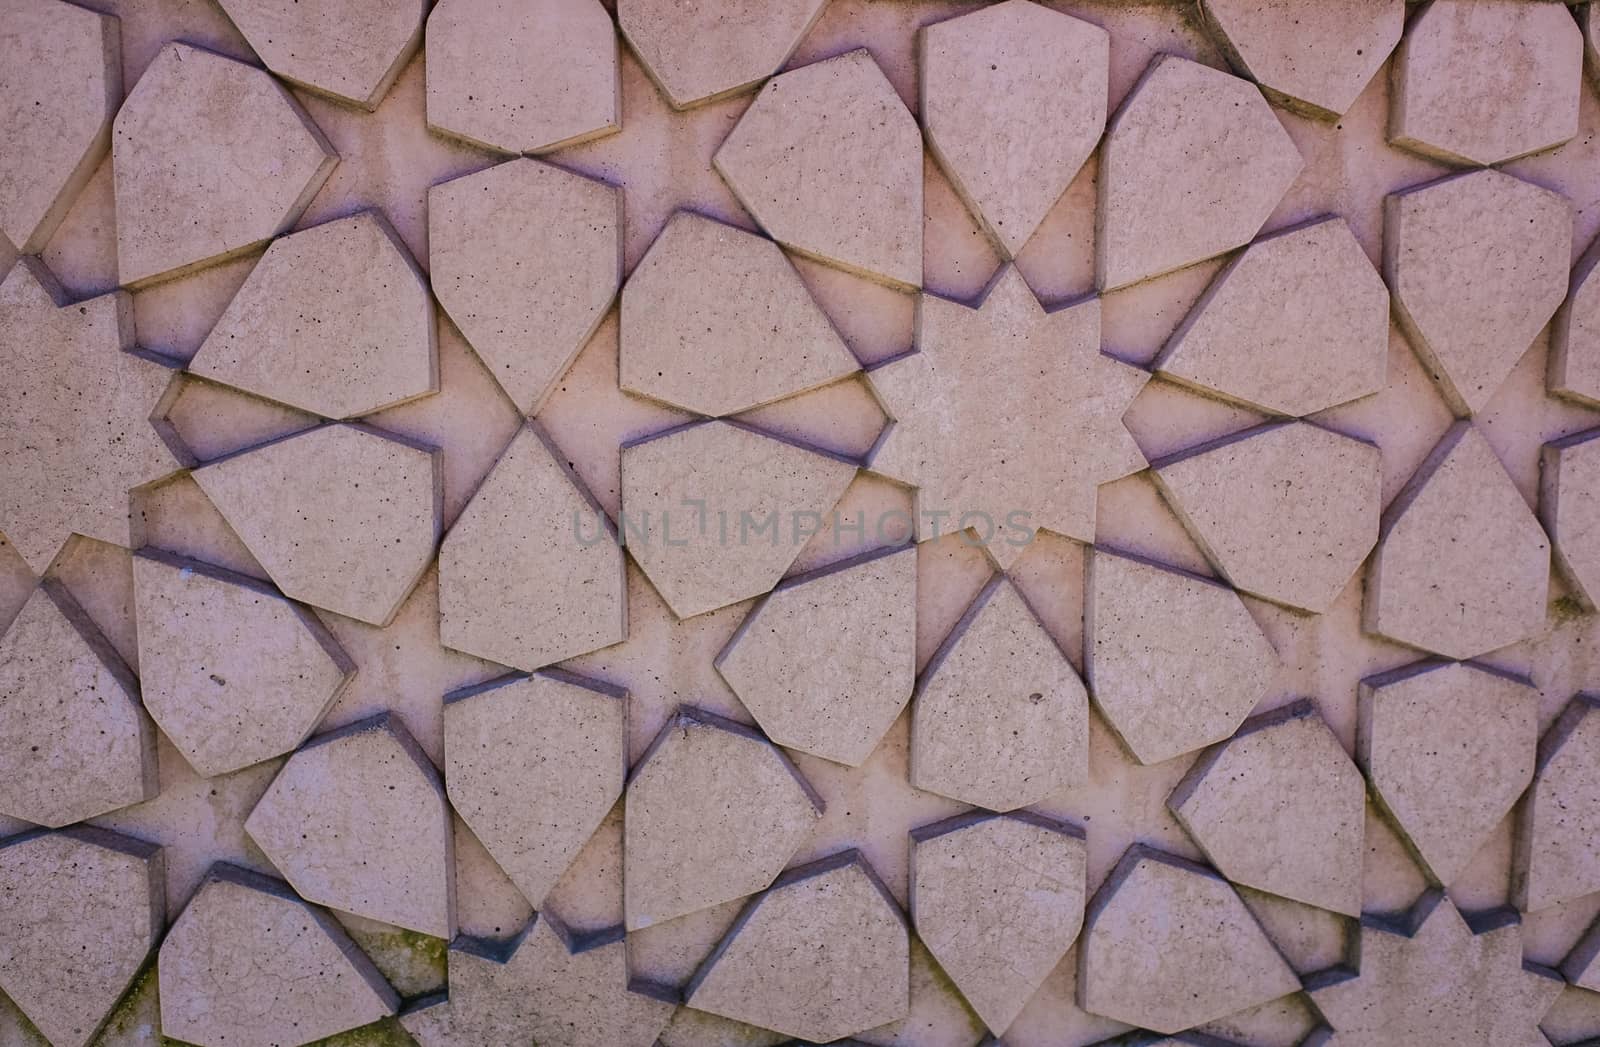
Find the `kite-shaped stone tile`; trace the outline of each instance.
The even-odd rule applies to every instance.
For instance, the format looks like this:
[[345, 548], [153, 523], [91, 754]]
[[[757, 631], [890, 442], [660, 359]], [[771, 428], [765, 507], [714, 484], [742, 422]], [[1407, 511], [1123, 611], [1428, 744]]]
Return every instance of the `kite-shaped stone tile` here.
[[858, 851], [848, 850], [788, 872], [746, 908], [691, 981], [684, 996], [687, 1006], [807, 1041], [829, 1042], [901, 1019], [909, 1010], [910, 945], [905, 919], [887, 889]]
[[913, 703], [910, 776], [912, 786], [1001, 813], [1030, 805], [1061, 790], [1086, 783], [1088, 775], [1088, 696], [1077, 673], [1006, 576], [996, 575], [974, 601], [922, 673]]
[[1365, 783], [1360, 772], [1310, 701], [1303, 701], [1251, 720], [1232, 738], [1204, 754], [1168, 799], [1168, 805], [1216, 868], [1232, 882], [1347, 915], [1360, 916], [1362, 905], [1362, 865], [1364, 854]]
[[770, 80], [713, 157], [713, 164], [748, 211], [774, 239], [803, 254], [897, 286], [916, 288], [922, 282], [923, 181], [922, 137], [916, 122], [867, 50], [861, 49], [789, 72]]
[[0, 843], [0, 986], [48, 1040], [58, 1047], [84, 1047], [94, 1040], [100, 1027], [139, 972], [165, 928], [164, 864], [160, 847], [115, 833], [83, 826], [57, 832], [17, 836]]
[[31, 595], [0, 641], [0, 768], [0, 813], [49, 827], [60, 827], [152, 798], [158, 793], [154, 730], [139, 701], [138, 680], [61, 584], [47, 578]]
[[1583, 37], [1570, 12], [1564, 5], [1527, 4], [1512, 0], [1477, 0], [1471, 4], [1446, 0], [1428, 3], [1410, 22], [1395, 61], [1388, 135], [1391, 143], [1449, 163], [1477, 166], [1497, 164], [1561, 144], [1579, 133], [1579, 96], [1583, 85]]
[[214, 566], [147, 548], [134, 556], [133, 571], [142, 699], [147, 712], [202, 778], [224, 775], [291, 751], [304, 741], [343, 691], [356, 666], [313, 613], [285, 599], [261, 582]]
[[1578, 694], [1541, 741], [1533, 785], [1522, 802], [1517, 838], [1514, 892], [1518, 908], [1527, 911], [1538, 910], [1600, 890], [1600, 699], [1588, 694]]
[[523, 414], [534, 414], [600, 323], [622, 280], [622, 194], [618, 189], [538, 161], [519, 159], [434, 186], [428, 193], [429, 259], [432, 287], [442, 307]]
[[1096, 147], [1104, 127], [1108, 105], [1109, 34], [1099, 26], [1056, 12], [1029, 0], [1010, 0], [921, 29], [921, 111], [930, 146], [954, 185], [1007, 257], [1016, 256]]
[[398, 997], [333, 917], [297, 898], [282, 882], [221, 864], [214, 866], [161, 945], [158, 967], [161, 1031], [166, 1036], [202, 1047], [269, 1047], [310, 1042], [371, 1023], [396, 1012]]
[[1555, 561], [1574, 596], [1584, 607], [1593, 609], [1600, 598], [1600, 438], [1600, 430], [1588, 430], [1544, 445], [1542, 458], [1539, 516], [1552, 545]]
[[1097, 285], [1106, 292], [1195, 264], [1250, 242], [1302, 170], [1301, 155], [1254, 84], [1182, 58], [1163, 54], [1154, 61], [1113, 118], [1102, 149], [1096, 234]]
[[[1548, 383], [1550, 392], [1592, 407], [1600, 407], [1600, 239], [1580, 260], [1571, 277], [1571, 289], [1566, 302], [1557, 314], [1551, 337]], [[1600, 18], [1600, 5], [1589, 8], [1591, 18]]]
[[692, 707], [684, 707], [664, 726], [631, 773], [625, 796], [623, 871], [626, 926], [639, 929], [767, 889], [805, 840], [823, 812], [823, 803], [785, 754], [752, 729]]
[[246, 820], [244, 830], [302, 897], [314, 903], [441, 938], [455, 936], [453, 832], [444, 789], [431, 763], [397, 718], [385, 713], [315, 738], [290, 758]]
[[113, 172], [115, 185], [119, 279], [124, 286], [144, 285], [249, 251], [292, 227], [337, 163], [337, 154], [295, 99], [265, 71], [181, 42], [167, 43], [142, 75], [115, 118], [113, 133]]
[[615, 26], [599, 0], [523, 0], [509, 5], [500, 0], [441, 0], [429, 16], [426, 34], [426, 109], [429, 128], [502, 153], [540, 153], [614, 132], [621, 127], [620, 93]]
[[1460, 422], [1448, 432], [1386, 512], [1382, 537], [1370, 566], [1363, 624], [1367, 632], [1451, 658], [1467, 659], [1516, 642], [1538, 631], [1545, 621], [1550, 557], [1549, 539], [1485, 438], [1470, 423]]
[[1533, 777], [1536, 761], [1538, 694], [1526, 681], [1476, 664], [1425, 662], [1363, 680], [1360, 686], [1357, 757], [1384, 809], [1389, 813], [1435, 882], [1448, 886], [1468, 865], [1484, 841], [1511, 809]]
[[970, 528], [1003, 568], [1014, 562], [1040, 527], [1085, 542], [1094, 540], [1098, 485], [1143, 469], [1147, 462], [1121, 420], [1149, 375], [1100, 352], [1100, 302], [1095, 298], [1055, 312], [1044, 311], [1016, 267], [1005, 267], [976, 309], [926, 294], [918, 310], [917, 350], [869, 372], [871, 382], [893, 423], [872, 454], [872, 469], [917, 487], [919, 539]]
[[1333, 218], [1256, 241], [1225, 267], [1167, 343], [1157, 365], [1161, 374], [1206, 392], [1270, 414], [1301, 416], [1378, 392], [1385, 385], [1389, 339], [1389, 292], [1343, 219]]
[[1166, 1034], [1197, 1026], [1300, 990], [1302, 984], [1234, 890], [1225, 880], [1203, 867], [1139, 844], [1129, 849], [1089, 905], [1078, 958], [1078, 1005], [1088, 1012]]
[[444, 708], [445, 783], [451, 804], [533, 907], [537, 908], [621, 795], [626, 767], [625, 692], [565, 672], [546, 672], [505, 677], [447, 695]]
[[523, 426], [445, 538], [439, 554], [440, 636], [445, 646], [528, 671], [622, 641], [626, 635], [626, 584], [622, 550], [608, 518], [545, 435], [532, 423]]
[[858, 370], [859, 364], [802, 283], [792, 264], [774, 242], [684, 210], [675, 214], [628, 279], [621, 296], [620, 385], [625, 390], [708, 416], [733, 414], [814, 389]]
[[622, 537], [629, 551], [678, 618], [686, 618], [768, 592], [796, 559], [808, 535], [815, 534], [857, 472], [854, 462], [794, 444], [736, 423], [716, 421], [674, 429], [623, 447], [621, 454]]
[[1085, 607], [1086, 675], [1093, 699], [1110, 726], [1142, 764], [1159, 763], [1229, 737], [1267, 692], [1279, 667], [1276, 652], [1235, 592], [1211, 580], [1133, 557], [1095, 548], [1089, 558]]
[[388, 623], [431, 561], [441, 527], [439, 452], [355, 424], [322, 426], [210, 463], [194, 472], [194, 479], [286, 596], [377, 626]]
[[675, 108], [683, 109], [734, 94], [752, 86], [781, 69], [824, 9], [825, 0], [724, 0], [708, 5], [685, 5], [673, 0], [619, 0], [616, 6], [619, 27], [648, 72]]
[[987, 1026], [996, 1033], [1005, 1032], [1078, 936], [1084, 917], [1087, 847], [1082, 829], [1025, 812], [1006, 816], [964, 815], [912, 832], [910, 907], [916, 932]]
[[1171, 506], [1217, 570], [1238, 589], [1290, 607], [1316, 613], [1326, 611], [1353, 576], [1377, 540], [1381, 513], [1381, 455], [1377, 446], [1303, 422], [1272, 423], [1202, 445], [1152, 464], [1155, 480]]
[[1539, 1028], [1539, 1021], [1565, 987], [1554, 971], [1532, 968], [1524, 963], [1521, 927], [1514, 912], [1499, 909], [1467, 921], [1442, 891], [1430, 891], [1419, 900], [1400, 926], [1371, 917], [1362, 922], [1357, 949], [1359, 973], [1340, 968], [1308, 979], [1311, 1000], [1332, 1026], [1336, 1044], [1352, 1043], [1367, 1047], [1414, 1047], [1419, 1044], [1455, 1044], [1461, 1047], [1540, 1047], [1549, 1042]]
[[39, 253], [43, 248], [109, 148], [111, 121], [122, 99], [122, 62], [119, 19], [72, 4], [50, 0], [0, 0], [0, 102], [0, 139], [9, 144], [0, 157], [0, 232], [23, 253]]
[[222, 7], [264, 63], [280, 77], [306, 89], [374, 111], [420, 43], [427, 0], [220, 0]]
[[854, 767], [865, 761], [908, 702], [915, 683], [916, 552], [910, 547], [876, 552], [783, 582], [752, 611], [716, 660], [716, 668], [773, 742]]
[[[1496, 171], [1486, 170], [1451, 177], [1386, 198], [1384, 272], [1394, 296], [1395, 315], [1449, 405], [1462, 417], [1482, 410], [1561, 304], [1568, 288], [1573, 208], [1563, 196]], [[1569, 18], [1564, 9], [1551, 12]]]

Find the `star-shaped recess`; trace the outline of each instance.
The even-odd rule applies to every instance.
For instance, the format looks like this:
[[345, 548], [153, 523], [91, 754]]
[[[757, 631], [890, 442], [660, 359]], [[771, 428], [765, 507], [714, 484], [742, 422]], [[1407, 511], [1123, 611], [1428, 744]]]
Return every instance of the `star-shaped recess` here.
[[872, 469], [917, 486], [919, 541], [953, 530], [974, 529], [1002, 569], [1015, 561], [1038, 527], [1086, 542], [1095, 537], [1096, 486], [1145, 468], [1146, 461], [1121, 420], [1149, 375], [1100, 353], [1100, 308], [1098, 298], [1046, 313], [1014, 266], [1003, 269], [976, 309], [933, 296], [923, 295], [918, 311], [917, 351], [871, 371], [870, 380], [893, 422], [870, 461]]

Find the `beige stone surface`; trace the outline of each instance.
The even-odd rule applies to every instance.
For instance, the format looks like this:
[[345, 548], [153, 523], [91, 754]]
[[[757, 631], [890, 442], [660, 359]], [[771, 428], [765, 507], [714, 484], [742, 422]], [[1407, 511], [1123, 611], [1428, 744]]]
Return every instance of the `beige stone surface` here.
[[448, 940], [455, 932], [453, 843], [449, 811], [437, 772], [397, 718], [384, 714], [316, 737], [292, 756], [245, 821], [245, 831], [302, 898], [314, 903]]
[[853, 849], [789, 871], [766, 892], [747, 906], [686, 988], [685, 1001], [690, 1007], [810, 1041], [828, 1042], [902, 1018], [909, 1005], [909, 940], [904, 917], [873, 869]]
[[619, 28], [656, 84], [675, 108], [687, 108], [739, 93], [778, 71], [787, 61], [823, 11], [825, 0], [720, 0], [683, 3], [678, 0], [618, 0], [616, 11]]
[[862, 48], [788, 72], [769, 81], [715, 154], [713, 164], [746, 209], [775, 240], [803, 254], [900, 287], [921, 287], [923, 267], [922, 139], [916, 123], [868, 51]]
[[1394, 295], [1395, 315], [1450, 406], [1461, 416], [1481, 412], [1562, 302], [1567, 290], [1573, 219], [1572, 204], [1558, 194], [1495, 170], [1454, 176], [1389, 196], [1385, 208], [1384, 271]]
[[1573, 597], [1586, 608], [1593, 608], [1600, 595], [1600, 443], [1595, 442], [1600, 431], [1588, 430], [1544, 445], [1541, 459], [1539, 517], [1550, 543], [1555, 562]]
[[1600, 991], [1600, 942], [1600, 930], [1592, 925], [1570, 952], [1563, 962], [1560, 969], [1564, 977], [1575, 987], [1592, 991]]
[[[1589, 248], [1572, 273], [1568, 298], [1557, 314], [1551, 335], [1548, 382], [1550, 392], [1591, 407], [1600, 405], [1600, 274], [1600, 239]], [[1600, 11], [1600, 7], [1591, 7], [1590, 11]]]
[[1141, 764], [1156, 764], [1229, 737], [1268, 691], [1280, 666], [1277, 654], [1236, 593], [1211, 580], [1101, 548], [1089, 556], [1084, 609], [1087, 683], [1099, 712]]
[[293, 97], [265, 72], [188, 44], [175, 42], [164, 47], [129, 94], [114, 122], [113, 137], [118, 278], [124, 286], [139, 286], [185, 274], [195, 268], [246, 253], [293, 226], [337, 164], [337, 153]]
[[219, 0], [224, 11], [270, 70], [291, 83], [368, 110], [375, 110], [421, 42], [427, 0]]
[[1540, 741], [1533, 785], [1524, 796], [1520, 810], [1513, 886], [1517, 907], [1525, 912], [1547, 908], [1600, 890], [1600, 698], [1579, 693]]

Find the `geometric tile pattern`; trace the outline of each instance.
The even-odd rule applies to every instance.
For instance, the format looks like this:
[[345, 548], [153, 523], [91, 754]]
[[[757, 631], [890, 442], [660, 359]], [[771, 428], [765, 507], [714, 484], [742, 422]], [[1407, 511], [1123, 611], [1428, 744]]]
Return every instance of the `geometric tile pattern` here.
[[1523, 799], [1518, 829], [1517, 858], [1514, 867], [1514, 895], [1519, 909], [1532, 912], [1600, 890], [1600, 759], [1600, 700], [1589, 694], [1576, 695], [1540, 742], [1535, 782]]

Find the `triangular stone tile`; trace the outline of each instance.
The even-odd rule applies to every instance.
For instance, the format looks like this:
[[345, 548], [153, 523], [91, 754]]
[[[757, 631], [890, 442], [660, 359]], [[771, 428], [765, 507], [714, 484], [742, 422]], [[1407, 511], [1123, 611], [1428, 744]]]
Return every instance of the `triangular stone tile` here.
[[1588, 694], [1578, 694], [1541, 741], [1533, 785], [1523, 799], [1518, 830], [1513, 891], [1519, 909], [1532, 912], [1600, 890], [1600, 699]]
[[616, 5], [618, 25], [640, 60], [675, 108], [684, 109], [740, 92], [773, 74], [786, 63], [824, 9], [825, 0], [723, 0], [715, 5], [687, 7], [672, 0], [620, 0]]
[[1586, 608], [1593, 608], [1600, 599], [1600, 439], [1600, 430], [1587, 430], [1544, 445], [1541, 458], [1539, 517], [1552, 546], [1555, 562], [1575, 599]]
[[221, 6], [263, 62], [277, 75], [299, 86], [370, 111], [375, 109], [421, 42], [427, 0], [342, 0], [334, 4], [303, 3], [299, 0], [220, 0]]
[[[1565, 304], [1558, 312], [1552, 329], [1549, 365], [1548, 386], [1551, 393], [1594, 407], [1600, 406], [1600, 239], [1581, 258], [1571, 277], [1571, 289]], [[1599, 8], [1591, 8], [1589, 18], [1596, 21]]]

